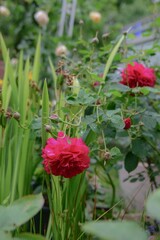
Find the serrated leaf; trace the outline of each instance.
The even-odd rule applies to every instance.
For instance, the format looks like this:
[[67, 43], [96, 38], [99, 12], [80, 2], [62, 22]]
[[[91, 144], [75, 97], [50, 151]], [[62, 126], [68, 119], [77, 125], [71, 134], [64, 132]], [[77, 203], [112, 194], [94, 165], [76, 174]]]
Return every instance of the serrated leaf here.
[[132, 152], [137, 156], [140, 158], [143, 158], [148, 155], [147, 149], [146, 148], [146, 144], [140, 139], [136, 139], [132, 141]]
[[124, 122], [121, 116], [119, 115], [113, 115], [110, 120], [111, 120], [111, 121], [115, 128], [119, 129], [123, 129], [124, 127]]
[[110, 152], [112, 159], [113, 160], [121, 160], [122, 154], [119, 148], [115, 147], [114, 146], [111, 150], [110, 148]]
[[141, 121], [142, 119], [143, 124], [144, 122], [144, 127], [145, 127], [149, 129], [155, 128], [157, 123], [157, 119], [154, 115], [152, 116], [147, 115], [143, 115]]
[[124, 221], [119, 222], [119, 221], [115, 222], [97, 221], [99, 222], [94, 222], [86, 223], [83, 227], [83, 229], [86, 233], [91, 234], [92, 234], [100, 239], [105, 240], [147, 240], [147, 234], [139, 225], [134, 222]]

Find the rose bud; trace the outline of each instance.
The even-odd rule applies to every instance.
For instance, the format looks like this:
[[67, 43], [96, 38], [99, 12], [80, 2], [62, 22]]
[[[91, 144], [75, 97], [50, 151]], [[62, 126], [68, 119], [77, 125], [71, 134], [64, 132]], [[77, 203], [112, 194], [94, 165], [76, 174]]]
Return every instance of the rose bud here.
[[132, 123], [131, 124], [131, 119], [129, 118], [127, 118], [123, 120], [125, 125], [124, 128], [125, 129], [129, 129], [130, 128]]

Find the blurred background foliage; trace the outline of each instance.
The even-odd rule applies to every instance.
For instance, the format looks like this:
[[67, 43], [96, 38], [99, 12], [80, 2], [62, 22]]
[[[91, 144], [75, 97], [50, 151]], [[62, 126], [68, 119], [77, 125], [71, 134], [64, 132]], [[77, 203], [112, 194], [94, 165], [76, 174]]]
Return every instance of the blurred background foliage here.
[[[68, 39], [65, 32], [62, 38], [57, 36], [58, 26], [60, 20], [62, 1], [56, 0], [51, 1], [49, 0], [18, 0], [14, 1], [8, 0], [5, 1], [1, 0], [0, 5], [6, 6], [10, 10], [10, 15], [6, 17], [0, 15], [0, 30], [6, 41], [7, 45], [12, 51], [12, 55], [15, 57], [17, 53], [20, 49], [27, 50], [27, 55], [33, 55], [38, 32], [41, 30], [43, 36], [44, 52], [42, 48], [42, 54], [53, 54], [57, 44], [60, 42], [64, 42], [67, 40], [68, 45], [72, 48], [79, 37], [81, 27], [79, 23], [82, 19], [84, 23], [83, 28], [83, 35], [84, 39], [88, 40], [94, 37], [97, 31], [99, 36], [107, 32], [111, 33], [110, 37], [114, 39], [124, 26], [141, 18], [150, 15], [154, 13], [154, 4], [149, 0], [103, 0], [99, 1], [95, 0], [78, 0], [77, 3], [74, 30], [72, 38]], [[36, 22], [33, 15], [39, 10], [43, 10], [47, 12], [49, 17], [49, 24], [45, 27], [41, 28]], [[101, 13], [102, 17], [100, 23], [95, 23], [90, 20], [89, 15], [90, 11], [97, 11]], [[71, 0], [67, 2], [72, 2]]]

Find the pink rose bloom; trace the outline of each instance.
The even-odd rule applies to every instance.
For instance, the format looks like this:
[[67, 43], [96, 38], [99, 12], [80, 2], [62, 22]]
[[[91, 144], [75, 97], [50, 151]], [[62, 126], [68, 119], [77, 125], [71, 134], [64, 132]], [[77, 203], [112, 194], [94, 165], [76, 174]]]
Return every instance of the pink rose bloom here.
[[129, 86], [130, 88], [141, 87], [145, 86], [154, 87], [156, 81], [156, 77], [155, 74], [154, 69], [145, 67], [144, 65], [136, 62], [135, 61], [133, 65], [129, 64], [127, 66], [125, 69], [124, 68], [121, 74], [122, 78], [123, 79], [119, 82], [122, 84]]
[[89, 153], [89, 149], [82, 140], [81, 138], [71, 138], [67, 136], [65, 136], [63, 132], [59, 132], [58, 135], [57, 139], [51, 138], [49, 138], [46, 145], [43, 149], [42, 152], [42, 156], [44, 160], [43, 163], [45, 171], [49, 174], [52, 174], [56, 176], [63, 176], [66, 178], [71, 178], [76, 175], [82, 173], [85, 169], [89, 167], [90, 163], [90, 159], [88, 155]]

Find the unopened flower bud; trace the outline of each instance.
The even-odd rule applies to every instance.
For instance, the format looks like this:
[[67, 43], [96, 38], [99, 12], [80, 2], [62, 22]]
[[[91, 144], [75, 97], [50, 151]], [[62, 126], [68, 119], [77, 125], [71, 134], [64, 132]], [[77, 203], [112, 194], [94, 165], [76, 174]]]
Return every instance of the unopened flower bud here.
[[100, 43], [99, 42], [99, 39], [96, 37], [94, 37], [91, 41], [91, 43], [96, 44]]
[[125, 129], [129, 129], [131, 126], [132, 125], [131, 118], [126, 118], [123, 120], [125, 125], [124, 128]]
[[67, 55], [67, 49], [65, 45], [60, 45], [56, 48], [55, 52], [56, 56], [60, 56]]
[[10, 15], [10, 12], [8, 8], [4, 6], [0, 6], [0, 15], [5, 16], [6, 17]]
[[20, 118], [20, 113], [16, 112], [13, 114], [13, 118], [15, 118], [18, 122]]
[[101, 14], [99, 12], [95, 11], [91, 12], [90, 12], [89, 16], [92, 21], [92, 22], [97, 23], [99, 23], [101, 20]]
[[52, 128], [50, 125], [45, 125], [45, 128], [46, 132], [51, 132]]
[[48, 14], [46, 12], [42, 10], [41, 10], [37, 12], [36, 12], [34, 16], [35, 19], [37, 23], [41, 26], [46, 26], [48, 24], [49, 20]]

